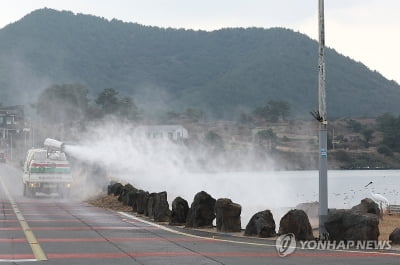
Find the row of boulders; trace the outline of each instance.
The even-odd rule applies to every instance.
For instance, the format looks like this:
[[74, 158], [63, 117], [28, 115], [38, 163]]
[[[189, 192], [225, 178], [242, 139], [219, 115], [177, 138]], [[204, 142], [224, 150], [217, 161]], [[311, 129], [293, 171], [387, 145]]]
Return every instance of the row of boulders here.
[[[380, 232], [379, 231], [379, 220], [382, 215], [379, 205], [369, 198], [362, 199], [361, 203], [349, 209], [330, 209], [325, 224], [330, 240], [349, 240], [358, 241], [370, 240], [374, 241], [378, 240]], [[319, 205], [317, 201], [316, 202], [308, 203], [299, 204], [296, 208], [304, 210], [307, 214], [313, 218], [318, 217], [318, 209]], [[400, 228], [397, 228], [390, 234], [389, 239], [394, 244], [400, 244]]]
[[[378, 205], [372, 200], [367, 198], [362, 200], [360, 204], [350, 209], [329, 209], [327, 219], [325, 223], [325, 227], [331, 240], [378, 240], [379, 232], [379, 224], [380, 210]], [[303, 203], [296, 206], [296, 208], [304, 210], [310, 218], [318, 218], [319, 206], [319, 202], [311, 202], [309, 203]]]
[[[310, 240], [314, 239], [312, 228], [307, 215], [303, 210], [295, 209], [291, 210], [282, 217], [280, 221], [278, 235], [293, 233], [298, 240]], [[272, 214], [270, 210], [266, 210], [257, 213], [253, 215], [245, 229], [245, 236], [271, 237], [276, 236], [276, 229], [274, 219]]]
[[[169, 209], [166, 192], [152, 193], [134, 188], [131, 184], [124, 185], [117, 183], [111, 183], [108, 187], [108, 193], [118, 197], [119, 201], [126, 205], [132, 206], [133, 211], [151, 218], [158, 222], [168, 222], [172, 225], [184, 225], [191, 228], [212, 227], [215, 218], [217, 231], [226, 232], [241, 232], [241, 206], [227, 198], [221, 198], [217, 200], [207, 193], [203, 191], [196, 194], [190, 208], [187, 201], [180, 197], [175, 198], [172, 203], [172, 210]], [[305, 212], [300, 210], [292, 210], [285, 215], [281, 220], [279, 234], [290, 233], [294, 233], [299, 240], [313, 239], [311, 226]], [[271, 211], [266, 210], [257, 213], [251, 218], [244, 232], [246, 236], [271, 237], [276, 236], [276, 228], [274, 219]]]
[[216, 200], [206, 192], [202, 191], [196, 194], [190, 208], [189, 208], [185, 224], [187, 228], [188, 227], [198, 228], [199, 227], [212, 227], [213, 221], [216, 218], [216, 225], [217, 231], [226, 232], [241, 232], [241, 205], [233, 202], [227, 198], [221, 198]]
[[118, 201], [122, 202], [125, 205], [131, 206], [134, 212], [153, 218], [156, 222], [165, 222], [169, 220], [170, 213], [169, 206], [167, 199], [167, 192], [154, 193], [150, 193], [142, 190], [137, 189], [130, 184], [123, 185], [120, 183], [111, 183], [108, 187], [108, 195], [118, 196]]
[[233, 232], [241, 230], [240, 216], [241, 212], [241, 206], [233, 202], [229, 199], [224, 198], [216, 200], [207, 193], [203, 191], [196, 194], [190, 208], [187, 201], [180, 197], [175, 198], [172, 203], [172, 210], [169, 209], [169, 204], [167, 200], [167, 192], [151, 193], [136, 188], [129, 184], [123, 185], [119, 183], [111, 183], [108, 187], [108, 194], [118, 196], [118, 200], [124, 204], [131, 206], [133, 211], [151, 218], [158, 222], [168, 222], [173, 225], [183, 225], [194, 228], [203, 227], [211, 227], [216, 217], [217, 229], [220, 231]]
[[[136, 188], [129, 184], [111, 183], [108, 187], [108, 193], [118, 197], [123, 204], [131, 206], [133, 211], [151, 218], [158, 222], [168, 222], [172, 225], [184, 225], [191, 228], [212, 227], [215, 218], [217, 231], [226, 232], [241, 232], [241, 206], [226, 198], [215, 199], [210, 195], [203, 191], [196, 194], [190, 208], [187, 201], [179, 196], [172, 201], [172, 207], [170, 211], [167, 199], [167, 192], [151, 193]], [[379, 222], [380, 210], [378, 205], [370, 199], [363, 199], [360, 204], [348, 210], [342, 210], [330, 209], [327, 218], [325, 225], [331, 240], [378, 240], [379, 232]], [[293, 233], [298, 240], [310, 240], [314, 239], [312, 228], [308, 216], [318, 217], [318, 202], [298, 205], [297, 209], [289, 211], [280, 221], [278, 234]], [[267, 210], [254, 214], [247, 225], [244, 232], [245, 236], [272, 237], [277, 236], [275, 222], [271, 211]], [[395, 243], [400, 241], [400, 228], [391, 233], [390, 239]]]

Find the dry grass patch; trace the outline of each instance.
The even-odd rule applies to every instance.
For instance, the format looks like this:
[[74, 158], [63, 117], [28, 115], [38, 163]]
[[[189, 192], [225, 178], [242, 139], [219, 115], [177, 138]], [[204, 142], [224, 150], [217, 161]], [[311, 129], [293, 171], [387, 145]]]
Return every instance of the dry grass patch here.
[[108, 195], [106, 194], [102, 194], [94, 198], [87, 200], [87, 203], [97, 207], [111, 209], [117, 211], [130, 212], [132, 211], [132, 207], [124, 205], [120, 202], [118, 200], [118, 196]]
[[389, 235], [396, 229], [394, 228], [400, 227], [400, 215], [386, 215], [388, 214], [384, 215], [383, 220], [380, 220], [379, 227], [380, 234], [379, 239], [380, 240], [389, 240]]

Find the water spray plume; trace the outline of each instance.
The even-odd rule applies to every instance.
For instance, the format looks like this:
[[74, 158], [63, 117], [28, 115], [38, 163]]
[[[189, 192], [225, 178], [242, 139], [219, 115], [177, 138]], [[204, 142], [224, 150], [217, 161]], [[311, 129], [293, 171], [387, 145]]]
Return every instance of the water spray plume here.
[[[134, 129], [128, 126], [113, 122], [99, 126], [95, 126], [82, 136], [79, 145], [65, 145], [65, 151], [70, 155], [88, 164], [96, 164], [105, 169], [109, 175], [120, 181], [129, 183], [137, 188], [153, 192], [167, 191], [170, 204], [175, 197], [180, 196], [191, 203], [195, 194], [202, 190], [206, 191], [215, 198], [229, 198], [233, 201], [242, 205], [242, 227], [246, 225], [251, 216], [257, 212], [268, 209], [272, 210], [277, 225], [281, 216], [299, 203], [316, 201], [318, 188], [318, 173], [314, 171], [275, 171], [271, 170], [253, 171], [249, 170], [238, 172], [228, 166], [218, 171], [201, 171], [202, 167], [195, 167], [191, 161], [199, 161], [204, 155], [201, 150], [197, 153], [183, 145], [173, 143], [169, 141], [160, 141], [136, 135]], [[349, 190], [365, 185], [362, 179], [356, 177], [357, 172], [346, 172], [346, 177], [343, 177], [341, 171], [332, 172], [331, 192], [330, 197], [332, 207], [337, 208], [350, 207], [357, 204], [368, 195], [361, 192], [347, 198], [349, 191], [343, 189], [344, 185]], [[239, 156], [237, 160], [244, 159]], [[210, 160], [214, 157], [210, 156]]]
[[[276, 174], [271, 172], [267, 175], [263, 173], [248, 173], [244, 179], [242, 174], [233, 173], [229, 168], [225, 168], [223, 173], [213, 173], [201, 171], [201, 167], [195, 167], [190, 161], [200, 161], [203, 154], [197, 154], [190, 150], [186, 146], [174, 143], [168, 140], [148, 139], [142, 136], [138, 136], [131, 127], [119, 124], [112, 123], [92, 128], [82, 139], [79, 145], [65, 145], [65, 152], [81, 161], [94, 164], [98, 164], [106, 169], [109, 175], [119, 180], [130, 183], [138, 188], [154, 192], [167, 191], [170, 203], [177, 196], [183, 197], [190, 203], [196, 193], [202, 190], [206, 191], [216, 198], [229, 198], [242, 205], [243, 212], [242, 217], [243, 221], [247, 221], [254, 212], [281, 206], [288, 199], [295, 200], [295, 192], [283, 185]], [[280, 197], [281, 201], [276, 201]]]

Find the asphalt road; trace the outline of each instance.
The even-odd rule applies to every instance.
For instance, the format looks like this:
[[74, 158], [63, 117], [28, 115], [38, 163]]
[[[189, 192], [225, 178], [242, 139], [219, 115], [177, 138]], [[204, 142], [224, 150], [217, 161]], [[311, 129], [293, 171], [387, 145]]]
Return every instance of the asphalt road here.
[[95, 207], [82, 202], [48, 197], [44, 196], [32, 199], [22, 197], [22, 185], [18, 171], [4, 164], [0, 164], [0, 186], [0, 263], [9, 264], [33, 263], [38, 264], [94, 264], [98, 265], [107, 264], [171, 264], [175, 265], [202, 264], [235, 264], [239, 265], [264, 264], [307, 264], [358, 264], [363, 265], [374, 264], [400, 264], [400, 253], [354, 252], [307, 250], [298, 250], [290, 256], [282, 258], [277, 255], [273, 241], [254, 239], [240, 239], [222, 235], [216, 239], [210, 238], [208, 233], [196, 233], [189, 235], [187, 230], [170, 228], [153, 224], [144, 220], [133, 218], [117, 212]]

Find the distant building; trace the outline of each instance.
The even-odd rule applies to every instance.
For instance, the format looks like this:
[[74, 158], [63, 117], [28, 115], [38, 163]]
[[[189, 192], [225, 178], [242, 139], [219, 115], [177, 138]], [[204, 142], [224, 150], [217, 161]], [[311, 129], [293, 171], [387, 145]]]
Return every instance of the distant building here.
[[187, 129], [180, 125], [156, 125], [152, 126], [140, 126], [136, 127], [134, 131], [136, 135], [140, 136], [145, 137], [148, 139], [161, 139], [168, 140], [166, 139], [176, 142], [180, 142], [186, 139], [188, 139], [189, 135]]
[[24, 116], [24, 107], [19, 105], [18, 106], [0, 107], [0, 152], [5, 153], [13, 161], [13, 153], [15, 153], [15, 148], [18, 144], [16, 142], [20, 140], [25, 135], [24, 128], [25, 123]]
[[24, 108], [21, 104], [16, 106], [4, 107], [0, 107], [0, 137], [1, 139], [5, 139], [9, 138], [9, 135], [19, 133], [23, 130], [24, 126]]
[[350, 142], [355, 142], [360, 140], [361, 138], [359, 134], [353, 134], [351, 135], [347, 135], [343, 138], [346, 140]]

